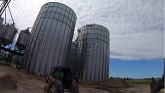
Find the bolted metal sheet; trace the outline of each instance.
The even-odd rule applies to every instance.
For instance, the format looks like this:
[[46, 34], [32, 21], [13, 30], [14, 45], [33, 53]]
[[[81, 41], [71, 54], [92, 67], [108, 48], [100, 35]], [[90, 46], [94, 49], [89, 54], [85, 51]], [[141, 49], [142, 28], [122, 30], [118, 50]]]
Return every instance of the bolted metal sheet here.
[[57, 66], [65, 66], [68, 58], [67, 56], [70, 50], [74, 30], [77, 17], [76, 16], [76, 15], [72, 9], [65, 5], [57, 2], [51, 2], [43, 5], [39, 13], [33, 26], [31, 35], [30, 36], [29, 41], [26, 48], [25, 58], [23, 67], [28, 71], [38, 73], [42, 75], [46, 75], [50, 73], [51, 68]]
[[80, 73], [80, 77], [86, 81], [93, 82], [97, 82], [102, 80], [106, 78], [106, 77], [110, 77], [108, 76], [109, 72], [109, 33], [108, 29], [103, 26], [99, 25], [91, 24], [90, 25], [86, 25], [80, 28], [78, 34], [78, 57], [80, 69], [79, 68]]

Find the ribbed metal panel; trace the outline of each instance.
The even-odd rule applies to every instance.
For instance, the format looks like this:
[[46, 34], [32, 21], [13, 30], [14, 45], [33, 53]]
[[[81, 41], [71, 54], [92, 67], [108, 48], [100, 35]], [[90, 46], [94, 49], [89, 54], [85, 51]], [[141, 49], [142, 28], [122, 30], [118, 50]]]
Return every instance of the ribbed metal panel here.
[[77, 19], [76, 15], [72, 9], [65, 5], [60, 3], [55, 2], [51, 2], [44, 5], [43, 5], [38, 15], [34, 24], [30, 38], [27, 46], [24, 60], [25, 64], [24, 66], [28, 71], [42, 74], [43, 75], [49, 74], [52, 67], [57, 66], [65, 66], [68, 58], [67, 56], [70, 50], [72, 40], [75, 26], [76, 20]]
[[77, 41], [73, 41], [71, 46], [71, 50], [68, 56], [69, 56], [69, 61], [67, 65], [68, 67], [73, 69], [75, 71], [79, 70], [78, 69], [78, 64], [79, 66], [78, 61], [78, 52]]
[[0, 24], [1, 26], [3, 22], [3, 18], [1, 17], [0, 17]]
[[29, 39], [30, 33], [28, 29], [24, 30], [21, 30], [21, 31], [18, 38], [16, 45], [18, 46], [19, 50], [24, 50], [27, 43]]
[[4, 18], [0, 17], [0, 35], [1, 35], [3, 31], [2, 32], [2, 28], [3, 26], [2, 27], [3, 20], [3, 19]]
[[100, 25], [90, 24], [91, 25], [86, 25], [80, 28], [78, 32], [78, 53], [79, 57], [80, 70], [79, 70], [81, 75], [80, 75], [82, 79], [86, 80], [84, 81], [95, 82], [100, 81], [108, 77], [109, 73], [109, 30], [104, 27]]

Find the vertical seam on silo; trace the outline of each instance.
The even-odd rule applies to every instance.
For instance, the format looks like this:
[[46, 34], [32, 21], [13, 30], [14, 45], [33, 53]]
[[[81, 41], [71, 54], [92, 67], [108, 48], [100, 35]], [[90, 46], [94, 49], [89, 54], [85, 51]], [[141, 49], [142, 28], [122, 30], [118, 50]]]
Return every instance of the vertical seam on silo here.
[[99, 81], [103, 80], [102, 79], [103, 71], [104, 67], [103, 69], [104, 65], [102, 56], [103, 52], [102, 47], [103, 42], [102, 37], [103, 28], [101, 27], [100, 26], [100, 31], [101, 31], [99, 35], [100, 35], [100, 39], [99, 37], [100, 41], [99, 39], [100, 43], [100, 63], [99, 61], [100, 67], [99, 66], [100, 70], [100, 73], [99, 78], [100, 76]]
[[[49, 29], [47, 33], [46, 40], [45, 40], [46, 41], [43, 49], [45, 50], [46, 46], [48, 42], [47, 41], [48, 40], [48, 37], [51, 31], [50, 31], [50, 28], [51, 28], [53, 22], [53, 19], [51, 20], [51, 23], [48, 29]], [[45, 72], [47, 68], [47, 64], [45, 65], [45, 69], [44, 69], [44, 76], [46, 73]], [[48, 55], [47, 55], [46, 59], [47, 57], [46, 62], [47, 62], [47, 60], [50, 53], [48, 52]], [[53, 10], [52, 6], [49, 6], [49, 8], [52, 8], [51, 11]], [[49, 17], [50, 17], [51, 13], [49, 14]], [[49, 20], [48, 23], [50, 20], [49, 19], [51, 18], [48, 19]], [[50, 12], [50, 11], [49, 12]], [[46, 28], [46, 27], [45, 28]], [[38, 53], [38, 52], [37, 52]], [[42, 58], [43, 58], [43, 57]]]
[[[28, 50], [28, 52], [26, 58], [26, 65], [29, 65], [27, 66], [29, 67], [26, 66], [28, 71], [29, 71], [31, 62], [29, 61], [29, 64], [28, 62], [29, 59], [28, 59], [30, 55], [29, 55], [31, 52], [31, 50], [30, 50], [32, 46], [30, 43], [27, 50]], [[35, 31], [34, 34], [31, 35], [33, 35], [30, 40], [32, 40], [28, 42], [31, 43], [32, 43], [34, 38], [37, 32], [38, 33], [40, 32], [36, 31], [37, 27], [38, 27], [39, 23], [41, 20], [38, 20], [36, 21], [37, 23], [35, 28], [34, 26], [34, 30], [31, 31]], [[41, 16], [40, 15], [36, 16], [39, 18], [38, 19], [40, 18], [37, 16]], [[42, 21], [43, 21], [43, 20], [42, 19]], [[35, 27], [35, 24], [34, 25]], [[27, 63], [28, 63], [28, 64], [27, 64]]]
[[[58, 60], [60, 56], [60, 51], [62, 50], [60, 50], [58, 55], [59, 55], [57, 59], [57, 66], [59, 66], [59, 64]], [[58, 40], [61, 33], [59, 30], [59, 35], [58, 35], [56, 47], [57, 47], [57, 45], [59, 41]], [[60, 29], [61, 31], [62, 25], [62, 21], [60, 20], [58, 21], [61, 21]], [[61, 13], [62, 9], [61, 8], [60, 15], [63, 15]], [[60, 16], [59, 17], [60, 19]]]
[[[81, 62], [82, 66], [81, 65], [82, 69], [83, 78], [86, 79], [87, 75], [86, 73], [86, 69], [84, 61], [85, 60], [84, 55], [84, 51], [85, 49], [84, 48], [85, 44], [84, 46], [84, 41], [85, 41], [83, 33], [80, 32], [80, 36], [81, 46], [81, 51], [80, 49], [81, 53], [81, 56], [80, 54], [81, 58]], [[84, 31], [85, 31], [83, 28], [81, 29]], [[85, 32], [84, 33], [85, 35]]]
[[[91, 67], [91, 71], [92, 71], [92, 82], [94, 82], [94, 79], [93, 79], [94, 78], [94, 71], [93, 71], [94, 69], [93, 69], [94, 67], [93, 55], [94, 55], [94, 47], [95, 47], [95, 45], [93, 45], [93, 47], [92, 47], [93, 49], [92, 49], [92, 67]], [[93, 28], [91, 29], [91, 36], [92, 36], [92, 30], [93, 30]], [[94, 43], [94, 41], [92, 43]], [[93, 39], [90, 39], [93, 40]], [[92, 37], [91, 37], [92, 38]]]
[[[106, 44], [107, 47], [108, 45], [108, 54], [105, 55], [108, 55], [108, 59], [107, 59], [106, 63], [108, 66], [107, 65], [108, 68], [106, 69], [107, 73], [106, 71], [106, 78], [109, 73], [109, 52], [111, 51], [109, 51], [110, 47], [109, 42], [109, 37], [106, 37], [107, 41], [108, 40]], [[106, 30], [107, 36], [109, 36], [109, 30], [108, 29]], [[109, 77], [109, 76], [108, 75], [108, 77]]]
[[[55, 50], [51, 52], [54, 54], [52, 57], [51, 68], [53, 68], [54, 59], [55, 53], [56, 47], [53, 49]], [[58, 21], [58, 19], [54, 19], [57, 20], [55, 27], [55, 29], [57, 27]], [[55, 30], [53, 34], [53, 36], [55, 35], [56, 31], [56, 29]], [[53, 41], [51, 47], [54, 47], [53, 45]], [[55, 13], [54, 18], [56, 15]], [[53, 37], [51, 38], [53, 39]], [[56, 9], [57, 11], [57, 8]], [[56, 42], [57, 42], [57, 41], [56, 40]]]
[[[39, 72], [41, 70], [41, 62], [40, 62], [40, 66], [39, 67], [40, 67], [39, 69]], [[56, 27], [57, 27], [58, 21], [57, 20]], [[58, 15], [59, 13], [57, 13]], [[58, 20], [58, 19], [55, 19]], [[43, 58], [43, 57], [40, 57]], [[50, 15], [49, 16], [50, 17]], [[59, 4], [58, 4], [59, 5]], [[56, 6], [55, 7], [56, 7]], [[53, 8], [52, 8], [53, 9]], [[57, 10], [57, 9], [56, 10]], [[55, 47], [56, 48], [56, 47]], [[42, 56], [43, 56], [43, 55]], [[52, 62], [53, 63], [53, 62]]]
[[[102, 81], [104, 78], [105, 72], [104, 68], [105, 68], [104, 55], [105, 54], [104, 51], [104, 45], [106, 42], [104, 40], [102, 46], [103, 50], [102, 48], [103, 54], [103, 64], [102, 68], [103, 66], [102, 71]], [[104, 28], [102, 33], [102, 37], [103, 41], [105, 36], [104, 35]]]
[[[99, 39], [99, 35], [101, 34], [98, 34], [98, 39], [99, 43], [98, 47], [99, 45], [99, 54], [98, 52], [99, 56], [98, 69], [99, 69], [98, 74], [99, 72], [98, 76], [98, 80], [97, 81], [101, 80], [100, 79], [100, 77], [99, 77], [101, 73], [100, 72], [100, 68], [101, 70], [100, 66], [101, 56], [100, 58], [101, 54], [101, 47], [100, 49], [101, 41]], [[99, 31], [100, 31], [100, 26], [98, 30]], [[100, 32], [98, 32], [98, 33], [99, 33]]]
[[[66, 37], [67, 35], [66, 40], [64, 47], [64, 53], [63, 51], [64, 55], [63, 53], [62, 63], [65, 64], [66, 66], [66, 63], [65, 62], [63, 63], [63, 61], [67, 61], [66, 60], [67, 52], [65, 55], [65, 52], [67, 48], [66, 49], [68, 35], [69, 31], [69, 28], [68, 28], [68, 30]], [[68, 17], [70, 15], [66, 16], [65, 14], [68, 13], [67, 8], [63, 10], [65, 11], [64, 17], [63, 20], [64, 22], [65, 20], [64, 21], [65, 17]], [[66, 30], [67, 27], [67, 26], [66, 26], [65, 27], [64, 34], [65, 36], [66, 32], [67, 29]], [[66, 21], [66, 25], [67, 25], [68, 25], [68, 27], [69, 27], [70, 27], [68, 24], [67, 23]], [[70, 20], [67, 19], [67, 21], [70, 21]], [[65, 57], [65, 60], [64, 59]]]
[[[45, 29], [47, 25], [46, 23], [48, 22], [48, 19], [45, 19], [45, 16], [43, 17], [43, 21], [44, 19], [46, 20], [44, 27], [43, 27], [43, 32], [41, 33], [41, 42], [39, 43], [39, 46], [42, 46], [40, 48], [38, 48], [38, 52], [37, 53], [39, 52], [40, 49], [43, 50], [44, 46], [42, 45], [42, 41], [43, 41], [43, 35], [44, 35], [44, 33], [46, 33]], [[41, 65], [43, 62], [42, 62], [42, 58], [43, 58], [42, 56], [43, 56], [44, 53], [43, 54], [41, 54], [41, 62], [39, 63], [39, 68], [38, 68], [38, 71], [41, 73], [41, 67], [42, 65]], [[47, 9], [46, 14], [48, 11], [50, 5], [47, 6], [48, 7]], [[37, 59], [38, 57], [36, 58]], [[50, 15], [49, 15], [50, 16]], [[42, 48], [42, 49], [41, 48]], [[43, 51], [42, 51], [43, 52]]]
[[[60, 31], [58, 32], [57, 40], [56, 40], [56, 46], [55, 47], [54, 53], [56, 53], [56, 50], [57, 50], [58, 38], [59, 38]], [[58, 23], [59, 24], [59, 19], [60, 17], [59, 16], [57, 21], [56, 28]], [[55, 60], [55, 58], [56, 57], [55, 54], [53, 55], [53, 61]], [[52, 62], [52, 66], [54, 66], [55, 65], [54, 62]], [[56, 66], [58, 66], [58, 62], [56, 62]], [[60, 13], [62, 12], [60, 11]], [[56, 9], [57, 12], [57, 9]], [[59, 15], [60, 16], [60, 15]], [[62, 24], [61, 24], [62, 25]], [[57, 29], [56, 30], [57, 30]]]
[[[105, 42], [104, 41], [104, 60], [105, 68], [106, 68], [106, 64], [107, 66], [106, 61], [106, 54], [107, 56], [106, 51], [107, 42]], [[105, 79], [106, 75], [106, 69], [105, 70], [104, 68], [105, 74], [103, 78]], [[104, 36], [105, 40], [106, 41], [106, 38], [108, 37]], [[105, 34], [106, 34], [106, 33], [105, 32]]]
[[[72, 42], [74, 32], [74, 28], [75, 26], [73, 28], [73, 24], [76, 25], [73, 23], [74, 18], [73, 20], [74, 16], [73, 18], [73, 11], [69, 9], [70, 11], [69, 12], [71, 16], [70, 22], [71, 22], [69, 26], [70, 26], [71, 29], [70, 34], [69, 36], [68, 34], [69, 38], [68, 42], [67, 54], [69, 54], [70, 53], [71, 43], [68, 43], [71, 42]], [[67, 55], [66, 57], [67, 61], [69, 59]], [[68, 17], [69, 17], [69, 16], [68, 15]], [[72, 24], [72, 25], [71, 26], [71, 24]]]
[[[94, 63], [95, 67], [94, 65], [94, 83], [96, 79], [95, 80], [96, 76], [96, 68], [97, 56], [97, 38], [96, 40], [94, 36], [95, 41], [96, 45], [95, 43], [95, 53], [96, 51], [95, 56], [96, 59], [93, 60], [95, 60]], [[93, 31], [93, 32], [96, 32], [95, 25]], [[96, 33], [94, 33], [94, 34], [95, 34]]]
[[[32, 40], [31, 38], [33, 38], [32, 34], [33, 36], [33, 30], [32, 33], [30, 37], [28, 38], [31, 40], [29, 40], [27, 44], [29, 46], [26, 47], [26, 51], [24, 57], [25, 59], [23, 60], [27, 62], [24, 63], [24, 68], [26, 68], [27, 64], [28, 55], [30, 51], [29, 52], [30, 42], [32, 42]], [[36, 23], [38, 21], [37, 19]], [[33, 28], [35, 28], [34, 26]], [[38, 25], [38, 24], [37, 23], [37, 25]], [[35, 31], [34, 32], [35, 34]], [[29, 62], [29, 64], [30, 64], [30, 63]]]
[[[93, 64], [92, 63], [92, 59], [91, 61], [92, 57], [91, 59], [93, 53], [92, 52], [92, 45], [90, 37], [90, 35], [91, 27], [88, 34], [89, 35], [89, 39], [87, 40], [89, 40], [90, 48], [89, 47], [90, 51], [89, 57], [90, 61], [90, 65], [91, 65], [90, 70], [91, 74], [90, 72], [90, 81], [92, 81], [92, 68]], [[90, 56], [90, 54], [91, 54], [91, 55]]]
[[[49, 53], [47, 57], [47, 61], [45, 62], [48, 62], [48, 59], [49, 57], [50, 59], [50, 55], [52, 51], [51, 52], [51, 48], [53, 43], [51, 40], [49, 48]], [[56, 14], [54, 14], [54, 16], [52, 20], [51, 25], [49, 30], [52, 28], [53, 20], [57, 20], [54, 18]], [[51, 6], [52, 8], [53, 11], [54, 6]], [[55, 27], [56, 29], [57, 24], [57, 22]], [[48, 63], [46, 65], [46, 69], [47, 67]], [[51, 34], [53, 34], [56, 32], [54, 31], [55, 32]], [[51, 38], [53, 38], [52, 36]], [[47, 72], [49, 71], [47, 68], [48, 71]], [[57, 8], [56, 9], [57, 11]], [[52, 69], [52, 66], [51, 67]], [[47, 74], [48, 74], [49, 73], [47, 73]]]
[[[103, 70], [102, 65], [102, 54], [101, 56], [102, 52], [101, 45], [102, 45], [101, 34], [102, 33], [99, 34], [100, 38], [99, 36], [100, 41], [99, 39], [100, 43], [100, 55], [99, 68], [100, 68], [99, 71], [100, 75], [99, 73], [99, 81], [103, 78], [101, 77], [103, 73], [102, 72], [102, 68]], [[100, 28], [101, 33], [102, 32], [102, 28]]]
[[[41, 26], [37, 27], [39, 29], [34, 30], [38, 32], [37, 36], [36, 37], [36, 44], [38, 40], [40, 42], [37, 38], [40, 36], [41, 37], [39, 33], [40, 33], [40, 30], [43, 24], [44, 19], [42, 19], [42, 15], [40, 19], [37, 20], [43, 20], [37, 24]], [[35, 59], [39, 58], [38, 57], [38, 55], [35, 55], [36, 58]], [[39, 50], [39, 46], [37, 50], [36, 48], [36, 51]], [[39, 62], [35, 61], [35, 64]], [[42, 14], [42, 13], [41, 12], [41, 14]], [[40, 44], [40, 43], [39, 42], [39, 44]], [[36, 67], [36, 66], [35, 65], [35, 67]]]
[[[70, 25], [67, 24], [69, 22], [67, 21], [72, 21], [70, 20], [69, 19], [69, 13], [70, 15], [69, 10], [68, 12], [66, 7], [65, 12], [66, 13], [68, 13], [68, 16], [65, 15], [66, 18], [67, 16], [67, 20], [66, 24], [69, 28], [67, 29], [68, 31], [66, 39], [68, 40], [68, 38], [69, 34], [68, 36], [70, 30], [69, 29], [71, 28]], [[64, 53], [65, 57], [65, 62], [66, 60], [67, 56], [66, 58], [67, 54], [67, 50], [66, 45], [67, 45], [67, 41], [66, 40], [64, 52], [65, 54]], [[62, 61], [63, 63], [63, 58]], [[66, 28], [65, 29], [66, 31]], [[68, 41], [68, 42], [69, 42], [70, 41]]]
[[[61, 49], [64, 42], [63, 41], [64, 40], [65, 30], [66, 30], [66, 26], [65, 26], [64, 32], [62, 36], [62, 42], [61, 42], [61, 47], [60, 47], [59, 57], [61, 55]], [[64, 16], [63, 18], [63, 20], [61, 20], [63, 22], [62, 25], [65, 24], [66, 25], [64, 22], [65, 13], [64, 15], [61, 14], [62, 16]], [[64, 54], [63, 54], [63, 57], [61, 58], [62, 60], [61, 60], [61, 65], [63, 65], [63, 57], [64, 57]], [[61, 8], [61, 11], [66, 11]], [[58, 58], [58, 63], [60, 59], [60, 57]], [[61, 30], [63, 26], [61, 26]], [[66, 13], [66, 12], [65, 12]]]
[[[50, 8], [53, 8], [50, 6], [51, 3], [49, 3], [48, 10], [46, 11], [48, 15], [49, 14], [48, 17], [44, 16], [46, 20], [47, 18], [46, 25], [45, 24], [44, 31], [45, 33], [42, 34], [42, 40], [43, 42], [41, 42], [43, 47], [42, 47], [41, 62], [40, 62], [42, 65], [40, 66], [40, 72], [43, 73], [45, 75], [45, 69], [46, 69], [46, 61], [45, 61], [45, 57], [46, 55], [45, 52], [47, 51], [45, 48], [46, 48], [47, 45], [47, 40], [49, 35], [49, 36], [50, 30], [47, 30], [47, 29], [49, 26], [48, 26], [48, 23], [50, 21], [50, 15], [51, 15], [51, 12], [50, 11], [48, 11]], [[41, 69], [41, 67], [43, 67], [43, 69]], [[43, 72], [41, 72], [41, 70], [42, 70]], [[46, 33], [46, 32], [48, 32]], [[52, 10], [52, 9], [51, 10]], [[50, 26], [51, 26], [51, 25]], [[44, 34], [45, 34], [45, 35]], [[44, 35], [44, 36], [43, 36]], [[45, 55], [45, 56], [44, 55]]]
[[[39, 36], [38, 32], [39, 34], [39, 30], [37, 30], [38, 28], [38, 24], [41, 28], [43, 21], [42, 19], [41, 23], [42, 22], [41, 24], [39, 19], [41, 18], [37, 19], [39, 20], [37, 24], [36, 29], [34, 30], [36, 33], [35, 32], [31, 42], [35, 42], [33, 40], [36, 36], [36, 41], [37, 39], [37, 37]], [[32, 53], [34, 50], [36, 42], [35, 43], [33, 46], [33, 50], [30, 50], [31, 55], [28, 54], [28, 57], [31, 56], [30, 58], [26, 59], [28, 60], [29, 59], [30, 61], [29, 60], [30, 63], [28, 67], [29, 71], [30, 69], [31, 62]], [[30, 45], [30, 47], [31, 49], [32, 45]], [[40, 16], [39, 14], [38, 16]], [[42, 16], [42, 15], [41, 14], [41, 16]], [[40, 28], [39, 27], [39, 29], [40, 29]]]

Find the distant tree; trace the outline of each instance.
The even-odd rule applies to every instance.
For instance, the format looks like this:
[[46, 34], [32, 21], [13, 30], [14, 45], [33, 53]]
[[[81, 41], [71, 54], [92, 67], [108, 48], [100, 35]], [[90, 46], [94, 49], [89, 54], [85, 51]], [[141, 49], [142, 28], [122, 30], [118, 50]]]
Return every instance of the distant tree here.
[[126, 80], [129, 80], [131, 78], [127, 77]]

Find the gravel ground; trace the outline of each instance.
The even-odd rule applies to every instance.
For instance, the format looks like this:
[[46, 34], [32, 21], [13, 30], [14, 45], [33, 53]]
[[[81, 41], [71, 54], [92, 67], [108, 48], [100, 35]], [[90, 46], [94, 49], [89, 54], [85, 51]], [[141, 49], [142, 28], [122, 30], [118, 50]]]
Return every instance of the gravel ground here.
[[150, 86], [148, 85], [136, 84], [138, 85], [132, 85], [132, 87], [124, 89], [124, 91], [127, 91], [124, 93], [150, 93]]

